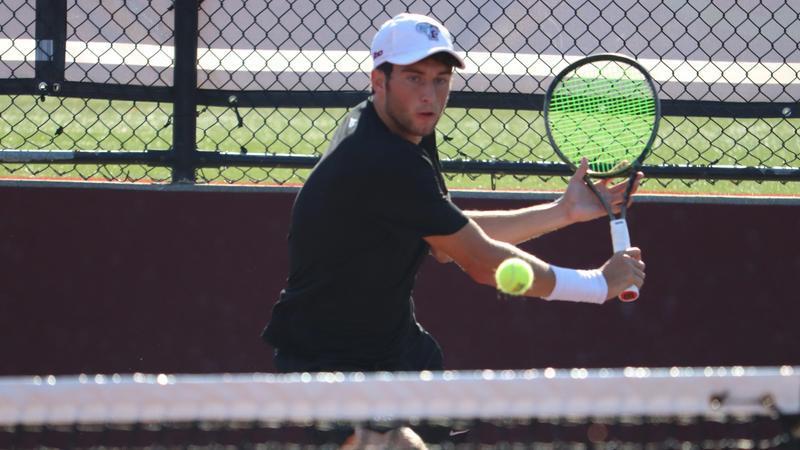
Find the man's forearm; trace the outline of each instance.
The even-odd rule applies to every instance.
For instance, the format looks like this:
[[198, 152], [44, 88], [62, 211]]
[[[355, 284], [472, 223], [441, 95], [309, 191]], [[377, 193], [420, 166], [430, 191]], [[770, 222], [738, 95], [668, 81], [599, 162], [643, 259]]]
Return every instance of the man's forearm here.
[[554, 201], [525, 208], [513, 210], [487, 211], [463, 211], [467, 216], [475, 221], [493, 239], [514, 244], [518, 244], [566, 226], [572, 223], [567, 216], [565, 209], [558, 201]]

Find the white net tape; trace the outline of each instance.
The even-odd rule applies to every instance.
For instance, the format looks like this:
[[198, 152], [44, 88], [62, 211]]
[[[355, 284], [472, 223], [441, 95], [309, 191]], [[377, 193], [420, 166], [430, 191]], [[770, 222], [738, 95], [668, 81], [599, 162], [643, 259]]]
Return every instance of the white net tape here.
[[788, 415], [800, 413], [800, 368], [785, 366], [766, 368], [725, 367], [719, 368], [651, 368], [502, 371], [351, 374], [331, 373], [279, 375], [265, 374], [193, 375], [96, 375], [0, 378], [0, 425], [27, 424], [47, 424], [258, 420], [263, 421], [304, 422], [336, 420], [472, 419], [554, 417], [699, 416], [765, 414], [770, 407]]

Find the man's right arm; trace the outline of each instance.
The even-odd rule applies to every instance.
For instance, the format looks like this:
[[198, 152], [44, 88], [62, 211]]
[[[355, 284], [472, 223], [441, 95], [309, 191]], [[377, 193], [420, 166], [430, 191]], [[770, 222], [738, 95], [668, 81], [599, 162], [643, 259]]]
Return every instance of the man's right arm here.
[[[501, 262], [510, 257], [518, 257], [530, 263], [534, 273], [534, 283], [525, 296], [545, 298], [551, 295], [556, 283], [556, 276], [550, 265], [544, 261], [510, 244], [493, 239], [486, 234], [472, 219], [458, 231], [450, 235], [432, 236], [425, 237], [433, 252], [447, 254], [476, 282], [496, 287], [494, 273]], [[627, 251], [615, 254], [600, 268], [608, 286], [606, 299], [615, 297], [633, 283], [641, 288], [644, 280], [644, 264], [638, 249], [631, 249]]]

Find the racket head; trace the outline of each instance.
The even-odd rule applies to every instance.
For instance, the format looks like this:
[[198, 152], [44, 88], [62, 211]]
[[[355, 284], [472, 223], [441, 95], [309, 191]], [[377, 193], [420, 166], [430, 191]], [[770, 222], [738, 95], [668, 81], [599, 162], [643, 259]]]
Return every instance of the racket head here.
[[589, 176], [599, 178], [620, 176], [639, 166], [650, 150], [657, 135], [661, 110], [655, 84], [646, 69], [630, 57], [617, 54], [597, 54], [575, 61], [557, 74], [546, 92], [543, 111], [548, 139], [559, 157], [575, 171], [585, 156], [590, 164]]

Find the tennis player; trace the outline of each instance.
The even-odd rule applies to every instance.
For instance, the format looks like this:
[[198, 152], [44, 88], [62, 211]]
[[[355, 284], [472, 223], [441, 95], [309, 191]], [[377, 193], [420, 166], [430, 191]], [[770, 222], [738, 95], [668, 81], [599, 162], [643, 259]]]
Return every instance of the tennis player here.
[[[517, 248], [517, 244], [571, 224], [605, 216], [605, 211], [581, 179], [588, 169], [585, 161], [570, 181], [564, 194], [554, 202], [512, 211], [462, 211], [451, 200], [441, 172], [434, 131], [448, 100], [454, 68], [464, 69], [464, 60], [454, 49], [451, 35], [440, 22], [422, 15], [401, 14], [384, 23], [372, 41], [372, 97], [351, 110], [339, 125], [325, 154], [309, 176], [294, 202], [289, 233], [289, 279], [276, 304], [262, 337], [275, 348], [275, 366], [281, 372], [331, 371], [401, 371], [442, 370], [443, 364], [440, 345], [416, 322], [411, 294], [418, 269], [428, 252], [442, 262], [454, 261], [476, 282], [494, 286], [494, 270], [504, 260], [514, 255], [531, 263], [536, 280], [526, 296], [548, 299], [600, 303], [616, 296], [631, 283], [641, 287], [644, 280], [644, 264], [636, 247], [614, 255], [602, 266], [593, 270], [575, 270], [557, 267]], [[601, 181], [597, 187], [617, 208], [622, 200], [624, 186]]]

